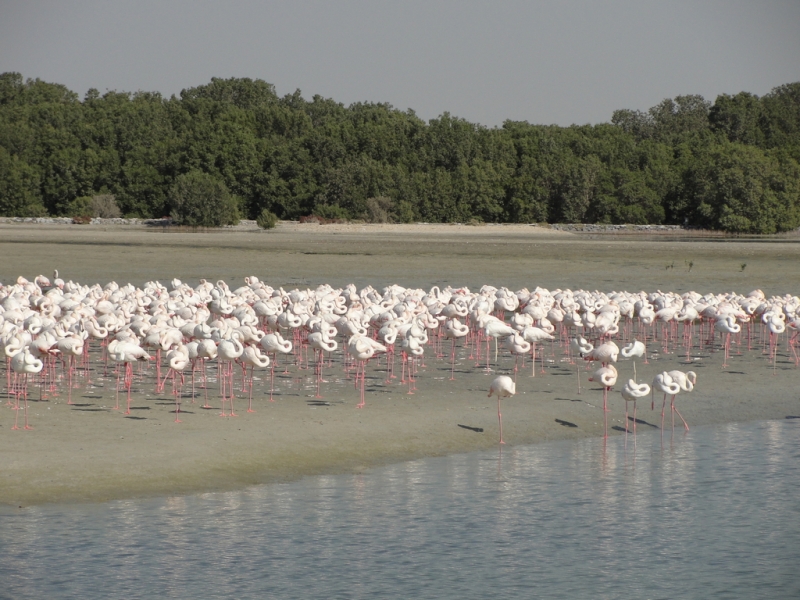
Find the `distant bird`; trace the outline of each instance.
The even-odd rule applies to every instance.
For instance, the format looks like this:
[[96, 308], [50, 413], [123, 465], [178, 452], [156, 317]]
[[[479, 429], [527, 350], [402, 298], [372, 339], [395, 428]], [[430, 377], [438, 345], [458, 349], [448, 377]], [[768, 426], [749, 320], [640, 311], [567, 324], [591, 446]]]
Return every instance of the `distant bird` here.
[[[633, 341], [621, 349], [621, 353], [624, 358], [630, 358], [646, 356], [646, 347], [641, 341], [633, 340]], [[634, 381], [636, 378], [636, 364], [633, 360], [634, 376]]]
[[[455, 316], [446, 320], [444, 326], [444, 333], [445, 337], [451, 340], [451, 376], [450, 381], [454, 380], [454, 372], [456, 341], [459, 338], [467, 336], [469, 333], [469, 327], [466, 325], [461, 323]], [[451, 307], [455, 305], [447, 305]]]
[[172, 374], [173, 388], [173, 393], [175, 400], [175, 423], [181, 422], [179, 417], [184, 379], [183, 371], [191, 364], [187, 347], [182, 344], [169, 350], [166, 356], [170, 369], [165, 377], [160, 387], [162, 391], [167, 378]]
[[[663, 432], [663, 424], [665, 412], [666, 400], [667, 395], [672, 395], [672, 410], [674, 410], [674, 404], [675, 396], [681, 391], [681, 387], [679, 383], [673, 379], [669, 372], [664, 371], [656, 376], [653, 381], [651, 395], [651, 410], [654, 410], [654, 402], [652, 399], [652, 395], [657, 391], [664, 393], [662, 404], [661, 421], [661, 427]], [[684, 420], [684, 424], [688, 431], [688, 427]], [[673, 427], [674, 425], [674, 416], [673, 418]]]
[[[531, 344], [532, 364], [533, 368], [532, 372], [532, 376], [535, 377], [535, 359], [536, 353], [535, 348], [537, 342], [551, 341], [555, 338], [549, 333], [543, 329], [538, 327], [526, 327], [522, 333], [522, 337]], [[540, 358], [542, 373], [544, 373], [543, 356], [544, 353], [542, 351]]]
[[367, 361], [380, 352], [386, 352], [386, 347], [366, 336], [355, 334], [348, 341], [348, 353], [357, 360], [358, 364], [356, 375], [356, 384], [360, 384], [360, 401], [356, 408], [363, 408], [365, 405], [365, 373]]
[[502, 321], [496, 318], [492, 318], [487, 321], [484, 326], [483, 331], [487, 339], [487, 363], [486, 368], [488, 372], [490, 370], [489, 359], [489, 338], [494, 338], [495, 342], [495, 363], [497, 359], [498, 350], [497, 345], [497, 339], [501, 337], [507, 337], [516, 333], [514, 329]]
[[[217, 361], [220, 390], [222, 402], [222, 411], [219, 416], [224, 417], [228, 416], [233, 417], [237, 416], [234, 411], [234, 400], [235, 398], [233, 380], [234, 374], [233, 363], [241, 357], [244, 351], [244, 346], [241, 341], [242, 335], [237, 329], [231, 332], [230, 337], [221, 340], [217, 349], [218, 355]], [[230, 404], [230, 413], [226, 415], [225, 408], [225, 403], [227, 399]]]
[[511, 335], [506, 338], [506, 345], [511, 352], [515, 356], [514, 377], [514, 381], [516, 382], [518, 367], [519, 357], [528, 353], [532, 349], [532, 345], [516, 332], [515, 334]]
[[[570, 340], [570, 350], [575, 352], [578, 357], [584, 357], [593, 351], [594, 346], [583, 337], [582, 336], [578, 336]], [[580, 365], [576, 364], [576, 372], [578, 384], [578, 394], [581, 394], [581, 386]]]
[[[243, 376], [245, 384], [248, 389], [249, 393], [248, 413], [256, 412], [252, 408], [253, 376], [253, 371], [255, 367], [264, 368], [268, 367], [271, 361], [267, 355], [263, 354], [258, 346], [249, 344], [245, 346], [241, 361], [244, 375]], [[248, 365], [250, 366], [250, 374], [248, 378], [246, 370]]]
[[617, 362], [619, 351], [618, 346], [612, 341], [608, 341], [596, 347], [595, 347], [589, 352], [583, 355], [585, 360], [600, 362], [603, 366]]
[[119, 389], [120, 377], [124, 368], [124, 384], [127, 391], [127, 405], [125, 415], [130, 414], [131, 394], [131, 388], [133, 377], [132, 363], [138, 361], [151, 360], [152, 358], [146, 351], [137, 344], [129, 342], [120, 342], [116, 340], [112, 340], [108, 346], [108, 351], [109, 355], [115, 362], [119, 364], [117, 374], [117, 387], [116, 404], [115, 409], [119, 409]]
[[[684, 372], [678, 370], [674, 370], [668, 372], [674, 382], [680, 387], [681, 391], [688, 393], [692, 392], [696, 383], [697, 379], [696, 373], [692, 371]], [[671, 402], [672, 424], [674, 429], [674, 414], [677, 413], [684, 425], [687, 431], [690, 429], [687, 423], [675, 406], [676, 394], [673, 394]]]
[[287, 354], [291, 352], [293, 346], [291, 341], [285, 340], [278, 331], [264, 336], [259, 343], [266, 352], [272, 355], [272, 361], [270, 366], [271, 370], [271, 385], [269, 402], [273, 402], [274, 388], [274, 371], [277, 360], [278, 353]]
[[21, 395], [24, 400], [24, 429], [28, 430], [32, 429], [28, 421], [28, 403], [27, 394], [28, 374], [39, 374], [43, 370], [44, 363], [32, 354], [28, 346], [26, 346], [12, 357], [10, 361], [10, 366], [14, 373], [15, 379], [21, 375], [22, 377], [22, 383], [16, 386], [16, 397], [14, 409], [16, 410], [15, 419], [13, 430], [18, 430], [19, 400]]
[[728, 366], [730, 339], [731, 333], [739, 333], [741, 330], [741, 326], [736, 321], [735, 315], [731, 314], [727, 314], [715, 320], [714, 329], [725, 334], [723, 368]]
[[502, 418], [500, 406], [501, 398], [515, 395], [515, 383], [509, 376], [497, 376], [492, 382], [489, 389], [488, 397], [497, 396], [498, 410], [499, 432], [500, 436], [499, 443], [504, 444], [502, 428]]
[[596, 370], [589, 379], [589, 381], [598, 382], [603, 386], [603, 408], [604, 412], [608, 412], [607, 404], [608, 392], [616, 383], [618, 375], [616, 368], [611, 363]]
[[338, 348], [338, 343], [327, 335], [327, 332], [319, 331], [308, 334], [308, 343], [314, 350], [316, 360], [315, 362], [316, 398], [321, 398], [320, 390], [322, 379], [322, 374], [324, 362], [324, 352], [333, 352]]
[[634, 436], [636, 432], [636, 400], [640, 398], [645, 397], [651, 393], [651, 389], [649, 385], [645, 383], [638, 384], [634, 379], [629, 379], [621, 391], [621, 395], [625, 401], [625, 422], [626, 434], [628, 430], [628, 402], [632, 401], [634, 406], [633, 415], [633, 424]]

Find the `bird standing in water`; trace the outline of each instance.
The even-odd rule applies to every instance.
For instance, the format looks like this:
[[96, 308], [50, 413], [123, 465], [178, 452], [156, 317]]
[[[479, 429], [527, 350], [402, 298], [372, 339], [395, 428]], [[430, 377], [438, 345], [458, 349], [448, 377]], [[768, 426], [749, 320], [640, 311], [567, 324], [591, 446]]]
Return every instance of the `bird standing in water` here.
[[501, 398], [515, 395], [515, 383], [509, 376], [497, 376], [492, 382], [489, 389], [488, 397], [497, 396], [498, 410], [499, 432], [500, 436], [499, 443], [504, 444], [502, 428], [502, 418], [500, 404]]

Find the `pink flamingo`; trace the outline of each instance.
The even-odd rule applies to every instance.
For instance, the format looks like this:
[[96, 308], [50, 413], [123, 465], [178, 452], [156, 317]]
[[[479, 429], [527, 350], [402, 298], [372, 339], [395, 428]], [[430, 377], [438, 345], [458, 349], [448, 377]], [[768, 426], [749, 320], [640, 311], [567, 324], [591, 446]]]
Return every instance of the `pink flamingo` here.
[[[166, 356], [171, 371], [165, 376], [164, 381], [165, 382], [171, 372], [173, 379], [173, 394], [175, 398], [175, 423], [182, 422], [179, 418], [180, 408], [182, 396], [182, 388], [184, 381], [183, 371], [190, 365], [190, 360], [188, 350], [186, 346], [180, 345], [175, 348], [169, 350]], [[180, 381], [176, 386], [175, 377], [180, 375]], [[163, 391], [164, 383], [160, 387]]]
[[732, 314], [727, 314], [717, 318], [714, 326], [716, 330], [725, 333], [724, 352], [724, 358], [722, 366], [724, 368], [728, 366], [730, 339], [731, 333], [737, 333], [741, 331], [741, 326], [736, 321], [736, 317]]
[[260, 344], [267, 353], [272, 355], [272, 360], [270, 365], [271, 371], [271, 385], [269, 402], [274, 402], [273, 396], [274, 392], [274, 371], [278, 353], [287, 354], [291, 352], [293, 347], [292, 342], [283, 339], [279, 332], [274, 332], [266, 335], [261, 339]]
[[250, 377], [246, 378], [249, 395], [249, 399], [247, 412], [250, 413], [256, 412], [252, 408], [253, 376], [254, 367], [265, 368], [270, 365], [270, 360], [268, 356], [262, 353], [258, 347], [251, 344], [245, 346], [241, 360], [244, 370], [249, 364], [250, 368]]
[[467, 325], [463, 324], [455, 317], [445, 320], [444, 329], [444, 334], [446, 338], [451, 340], [451, 354], [450, 358], [451, 366], [451, 375], [450, 379], [452, 382], [455, 378], [454, 375], [454, 371], [456, 348], [456, 340], [466, 336], [469, 334], [469, 328]]
[[503, 439], [502, 418], [501, 409], [501, 398], [515, 395], [515, 383], [509, 376], [497, 376], [492, 382], [489, 389], [488, 397], [496, 396], [498, 404], [499, 439], [499, 444], [503, 445], [505, 442]]
[[519, 357], [524, 355], [531, 351], [532, 345], [516, 332], [515, 334], [511, 335], [506, 338], [506, 344], [511, 353], [515, 356], [514, 375], [514, 382], [516, 383], [518, 368]]
[[329, 337], [325, 332], [324, 331], [313, 332], [308, 335], [308, 343], [314, 350], [316, 357], [315, 371], [316, 387], [316, 398], [321, 398], [320, 390], [322, 379], [322, 374], [324, 362], [324, 352], [334, 352], [338, 346], [337, 342]]
[[[536, 346], [537, 342], [551, 341], [555, 339], [553, 336], [542, 328], [530, 326], [525, 328], [522, 335], [525, 341], [529, 342], [531, 346], [532, 366], [532, 377], [535, 377], [535, 368]], [[544, 351], [540, 355], [541, 369], [544, 374], [544, 368], [543, 359]]]
[[15, 430], [19, 429], [18, 425], [19, 403], [19, 396], [22, 395], [24, 400], [24, 429], [28, 430], [32, 429], [28, 421], [28, 410], [27, 387], [29, 374], [36, 374], [42, 371], [44, 363], [32, 355], [28, 347], [26, 347], [11, 358], [10, 365], [16, 376], [22, 373], [23, 379], [21, 389], [17, 392], [15, 405], [16, 413], [14, 426], [11, 428]]
[[363, 408], [365, 405], [365, 371], [367, 361], [380, 352], [386, 352], [386, 347], [376, 342], [368, 337], [355, 334], [348, 341], [348, 351], [359, 363], [359, 368], [356, 373], [356, 383], [358, 384], [360, 375], [360, 401], [356, 408]]
[[[244, 351], [244, 347], [241, 341], [242, 334], [237, 330], [233, 330], [229, 338], [221, 340], [217, 349], [218, 353], [218, 359], [219, 382], [222, 401], [222, 411], [219, 416], [223, 417], [230, 416], [237, 416], [234, 411], [234, 406], [233, 363], [241, 357]], [[225, 414], [225, 406], [226, 398], [230, 403], [230, 414]]]
[[[108, 351], [111, 359], [123, 366], [124, 370], [124, 382], [127, 393], [127, 404], [125, 414], [127, 415], [131, 414], [130, 408], [131, 400], [131, 389], [133, 377], [132, 363], [139, 361], [152, 360], [152, 357], [142, 348], [136, 344], [129, 342], [121, 342], [114, 340], [108, 345]], [[117, 400], [115, 409], [119, 409], [119, 390], [120, 372], [118, 369], [117, 382]]]
[[634, 437], [636, 433], [636, 403], [637, 399], [650, 395], [651, 389], [649, 385], [645, 383], [639, 384], [633, 379], [629, 379], [621, 391], [621, 395], [625, 401], [625, 423], [626, 435], [628, 431], [628, 402], [633, 402], [633, 425]]

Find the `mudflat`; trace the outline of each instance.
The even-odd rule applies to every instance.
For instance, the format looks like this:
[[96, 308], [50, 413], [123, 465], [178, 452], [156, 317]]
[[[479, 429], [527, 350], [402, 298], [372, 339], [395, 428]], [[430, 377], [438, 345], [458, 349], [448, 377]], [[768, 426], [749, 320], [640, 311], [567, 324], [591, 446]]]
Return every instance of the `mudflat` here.
[[[269, 402], [269, 370], [257, 371], [252, 413], [246, 413], [247, 396], [237, 389], [236, 417], [221, 418], [217, 382], [212, 373], [208, 386], [211, 409], [202, 409], [204, 389], [194, 401], [185, 393], [181, 423], [175, 423], [169, 382], [162, 394], [155, 394], [153, 374], [141, 373], [134, 379], [131, 416], [114, 409], [116, 381], [99, 361], [71, 392], [72, 405], [67, 405], [67, 390], [40, 400], [36, 383], [29, 387], [31, 431], [11, 431], [15, 411], [0, 406], [0, 503], [14, 505], [91, 501], [224, 490], [317, 474], [358, 471], [389, 462], [496, 447], [498, 441], [496, 400], [485, 397], [493, 375], [512, 371], [515, 360], [502, 350], [492, 373], [486, 373], [463, 347], [458, 350], [454, 382], [450, 380], [449, 343], [444, 344], [442, 358], [429, 346], [412, 395], [399, 378], [386, 384], [385, 362], [371, 361], [367, 371], [366, 408], [357, 410], [358, 392], [337, 358], [325, 369], [321, 400], [314, 397], [313, 365], [281, 363], [276, 371], [276, 402]], [[481, 285], [635, 291], [749, 292], [757, 287], [769, 295], [800, 294], [800, 240], [796, 237], [737, 239], [675, 234], [577, 234], [524, 225], [324, 225], [281, 223], [275, 230], [234, 229], [206, 232], [177, 231], [139, 226], [0, 225], [0, 283], [13, 283], [18, 276], [59, 275], [85, 284], [167, 282], [176, 277], [190, 284], [223, 279], [234, 289], [250, 274], [277, 288], [315, 288], [319, 283], [430, 288], [434, 285], [479, 289]], [[787, 347], [788, 332], [780, 337], [776, 364], [769, 361], [757, 336], [733, 345], [729, 367], [723, 368], [719, 343], [686, 350], [651, 344], [648, 365], [637, 359], [637, 380], [648, 382], [661, 370], [693, 369], [699, 377], [693, 393], [679, 395], [676, 404], [690, 425], [798, 416], [800, 374]], [[586, 365], [571, 364], [559, 347], [546, 347], [544, 374], [539, 365], [533, 378], [530, 362], [518, 373], [517, 396], [503, 400], [504, 437], [509, 446], [554, 439], [603, 435], [604, 423], [601, 387], [588, 381]], [[624, 402], [617, 391], [634, 372], [630, 361], [620, 361], [617, 388], [609, 395], [608, 433], [624, 436]], [[650, 411], [650, 400], [638, 402], [638, 431], [660, 427], [661, 398], [656, 398], [656, 411]], [[673, 432], [668, 411], [663, 437], [685, 435], [680, 421]]]

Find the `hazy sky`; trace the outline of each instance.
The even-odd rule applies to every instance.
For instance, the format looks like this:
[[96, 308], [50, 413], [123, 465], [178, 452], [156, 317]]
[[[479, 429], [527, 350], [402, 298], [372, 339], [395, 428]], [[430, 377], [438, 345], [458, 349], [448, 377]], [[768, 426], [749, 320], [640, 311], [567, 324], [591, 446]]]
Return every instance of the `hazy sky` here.
[[388, 102], [400, 109], [412, 108], [425, 120], [446, 112], [487, 125], [499, 125], [506, 119], [562, 124], [607, 122], [616, 108], [646, 109], [667, 97], [698, 93], [713, 101], [717, 94], [747, 91], [761, 95], [778, 85], [800, 80], [800, 1], [682, 0], [623, 0], [558, 2], [551, 0], [441, 0], [288, 0], [72, 0], [0, 0], [0, 72], [13, 71], [66, 85], [82, 97], [89, 88], [124, 91], [157, 90], [168, 96], [216, 77], [257, 77], [275, 85], [280, 96], [299, 88], [307, 99], [318, 93], [346, 104], [358, 101]]

